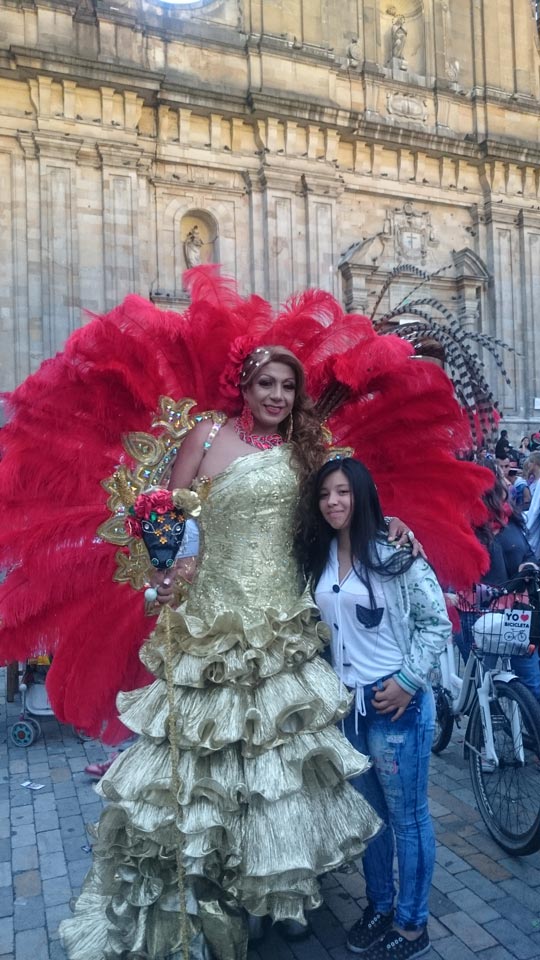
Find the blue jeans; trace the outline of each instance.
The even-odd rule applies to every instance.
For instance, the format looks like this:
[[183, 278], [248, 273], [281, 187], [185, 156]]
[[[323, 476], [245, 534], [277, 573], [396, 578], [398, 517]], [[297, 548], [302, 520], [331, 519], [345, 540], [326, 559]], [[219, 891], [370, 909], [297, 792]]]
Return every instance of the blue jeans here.
[[367, 897], [377, 911], [388, 913], [392, 909], [396, 892], [393, 879], [393, 860], [396, 847], [399, 876], [399, 891], [395, 916], [397, 926], [410, 931], [424, 928], [428, 918], [428, 900], [435, 860], [435, 837], [428, 805], [428, 772], [434, 729], [434, 703], [431, 691], [416, 693], [402, 717], [393, 723], [388, 715], [379, 715], [372, 706], [373, 691], [371, 686], [365, 688], [366, 717], [358, 715], [358, 733], [355, 732], [355, 709], [344, 721], [344, 732], [351, 744], [359, 751], [370, 756], [374, 766], [366, 773], [350, 782], [362, 794], [388, 826], [368, 845], [363, 861]]
[[540, 701], [540, 664], [538, 652], [536, 649], [532, 656], [527, 656], [523, 657], [515, 656], [511, 657], [511, 666], [513, 671], [521, 681], [533, 694], [538, 701]]

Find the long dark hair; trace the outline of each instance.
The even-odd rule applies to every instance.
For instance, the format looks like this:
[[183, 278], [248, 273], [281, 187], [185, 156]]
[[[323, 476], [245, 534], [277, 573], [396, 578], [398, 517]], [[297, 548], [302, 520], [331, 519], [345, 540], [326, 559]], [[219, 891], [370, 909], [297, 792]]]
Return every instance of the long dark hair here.
[[494, 485], [483, 496], [483, 501], [488, 510], [488, 520], [475, 531], [478, 538], [485, 547], [489, 549], [497, 533], [509, 523], [512, 523], [520, 528], [522, 532], [526, 534], [526, 526], [524, 518], [516, 509], [510, 498], [500, 467], [492, 459], [486, 459], [481, 465], [488, 468], [494, 474]]
[[380, 559], [377, 543], [387, 542], [387, 528], [375, 484], [369, 471], [363, 463], [350, 457], [328, 461], [312, 479], [308, 495], [301, 503], [295, 544], [297, 555], [313, 592], [318, 583], [328, 560], [331, 541], [336, 536], [335, 532], [322, 516], [319, 503], [321, 489], [326, 479], [335, 471], [342, 471], [349, 482], [353, 504], [350, 528], [351, 560], [354, 571], [368, 589], [371, 605], [375, 605], [369, 574], [374, 573], [389, 579], [407, 571], [415, 560], [408, 550], [397, 550], [386, 560]]

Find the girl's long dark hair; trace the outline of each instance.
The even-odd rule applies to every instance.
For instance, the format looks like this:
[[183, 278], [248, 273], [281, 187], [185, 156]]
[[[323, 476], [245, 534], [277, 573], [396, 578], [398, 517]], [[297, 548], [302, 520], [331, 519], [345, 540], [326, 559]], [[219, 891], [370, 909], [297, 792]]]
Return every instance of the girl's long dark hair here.
[[408, 550], [397, 550], [386, 560], [380, 560], [377, 542], [387, 542], [387, 529], [375, 484], [370, 473], [362, 462], [350, 458], [330, 460], [313, 476], [307, 495], [300, 503], [295, 544], [296, 552], [312, 590], [316, 588], [328, 560], [331, 541], [336, 536], [335, 532], [322, 516], [319, 505], [320, 491], [326, 479], [335, 471], [342, 471], [349, 483], [353, 502], [353, 509], [350, 526], [351, 562], [358, 577], [367, 586], [372, 607], [374, 600], [369, 576], [370, 572], [389, 579], [407, 571], [415, 560]]

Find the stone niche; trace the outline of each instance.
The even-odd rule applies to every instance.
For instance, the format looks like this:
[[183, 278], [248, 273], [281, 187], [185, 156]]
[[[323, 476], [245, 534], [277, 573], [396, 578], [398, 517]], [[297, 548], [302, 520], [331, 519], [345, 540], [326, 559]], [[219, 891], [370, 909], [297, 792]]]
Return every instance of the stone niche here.
[[178, 200], [173, 205], [169, 206], [160, 231], [159, 244], [160, 278], [151, 291], [151, 299], [159, 305], [184, 309], [189, 299], [182, 285], [182, 275], [185, 270], [204, 264], [219, 262], [219, 229], [217, 220], [208, 210], [192, 208], [183, 213]]
[[423, 0], [398, 0], [394, 3], [383, 0], [380, 4], [380, 21], [382, 52], [380, 60], [390, 72], [394, 79], [407, 81], [412, 78], [425, 78], [427, 73], [426, 54], [427, 39], [426, 34], [426, 21]]

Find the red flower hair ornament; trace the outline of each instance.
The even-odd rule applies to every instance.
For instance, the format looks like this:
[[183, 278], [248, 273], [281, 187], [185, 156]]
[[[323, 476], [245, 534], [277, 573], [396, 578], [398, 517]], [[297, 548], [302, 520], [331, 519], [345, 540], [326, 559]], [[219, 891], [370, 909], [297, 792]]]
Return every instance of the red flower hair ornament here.
[[242, 404], [242, 398], [240, 385], [243, 365], [247, 357], [259, 344], [255, 337], [245, 335], [236, 338], [231, 345], [226, 363], [219, 379], [220, 388], [224, 403], [225, 412], [236, 414], [240, 412]]

